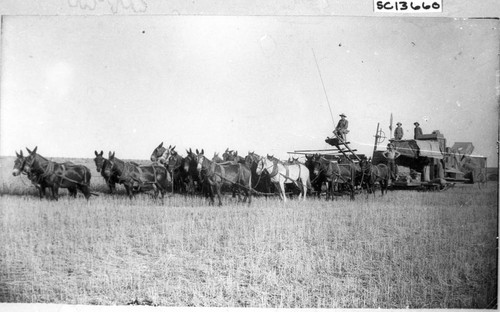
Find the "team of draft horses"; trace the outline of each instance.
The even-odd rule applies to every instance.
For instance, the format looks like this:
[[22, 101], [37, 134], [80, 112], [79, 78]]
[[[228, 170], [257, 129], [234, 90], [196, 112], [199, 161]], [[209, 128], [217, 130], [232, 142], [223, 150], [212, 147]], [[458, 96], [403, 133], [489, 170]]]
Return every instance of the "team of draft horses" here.
[[[341, 194], [349, 194], [353, 200], [356, 189], [366, 189], [373, 194], [376, 182], [381, 185], [382, 195], [386, 192], [390, 174], [385, 164], [373, 165], [366, 158], [357, 163], [347, 160], [333, 161], [317, 154], [306, 156], [306, 160], [303, 164], [296, 159], [282, 161], [270, 155], [264, 157], [250, 151], [246, 157], [239, 156], [237, 152], [226, 149], [221, 158], [216, 152], [211, 159], [206, 157], [203, 150], [186, 150], [186, 156], [182, 156], [175, 150], [175, 146], [164, 147], [162, 142], [150, 155], [151, 164], [141, 165], [131, 161], [125, 161], [115, 157], [115, 153], [109, 152], [107, 159], [102, 151], [96, 152], [94, 160], [97, 172], [101, 174], [109, 188], [110, 194], [116, 191], [116, 184], [123, 184], [130, 199], [138, 192], [153, 191], [156, 199], [160, 193], [162, 199], [167, 191], [185, 194], [200, 194], [210, 198], [210, 203], [214, 204], [216, 195], [218, 199], [218, 204], [222, 206], [221, 193], [229, 191], [240, 200], [243, 194], [243, 202], [251, 202], [252, 195], [273, 195], [277, 192], [283, 201], [287, 200], [287, 191], [300, 192], [299, 196], [305, 200], [308, 192], [319, 195], [325, 192], [327, 200]], [[28, 155], [24, 156], [22, 151], [16, 155], [13, 171], [14, 177], [24, 173], [38, 189], [41, 198], [45, 197], [47, 187], [52, 191], [52, 197], [57, 200], [59, 188], [66, 188], [74, 198], [79, 189], [87, 199], [96, 193], [90, 190], [91, 171], [87, 167], [70, 162], [60, 163], [49, 160], [37, 153], [37, 146], [33, 150], [27, 149]]]

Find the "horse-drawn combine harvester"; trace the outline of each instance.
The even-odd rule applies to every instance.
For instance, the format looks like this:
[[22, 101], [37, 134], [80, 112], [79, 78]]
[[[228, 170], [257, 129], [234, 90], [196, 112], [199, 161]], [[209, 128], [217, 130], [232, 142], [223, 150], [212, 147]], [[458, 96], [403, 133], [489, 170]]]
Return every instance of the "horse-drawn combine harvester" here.
[[[487, 158], [479, 155], [473, 155], [474, 147], [471, 142], [456, 142], [451, 147], [447, 146], [447, 140], [438, 129], [429, 134], [423, 134], [416, 139], [408, 140], [401, 140], [389, 139], [389, 141], [400, 154], [396, 161], [398, 172], [396, 179], [392, 184], [392, 188], [397, 189], [444, 190], [458, 183], [481, 184], [487, 182]], [[350, 142], [345, 142], [335, 136], [333, 138], [327, 137], [325, 142], [333, 147], [329, 149], [307, 150], [298, 150], [288, 153], [293, 154], [314, 155], [328, 159], [332, 162], [343, 164], [350, 163], [356, 165], [363, 159], [368, 157], [363, 154], [356, 154], [357, 150], [350, 147]], [[379, 150], [378, 146], [386, 139], [383, 131], [377, 126], [374, 148], [371, 157], [371, 165], [386, 164], [388, 160], [383, 156], [384, 150]], [[358, 189], [362, 188], [361, 184]]]

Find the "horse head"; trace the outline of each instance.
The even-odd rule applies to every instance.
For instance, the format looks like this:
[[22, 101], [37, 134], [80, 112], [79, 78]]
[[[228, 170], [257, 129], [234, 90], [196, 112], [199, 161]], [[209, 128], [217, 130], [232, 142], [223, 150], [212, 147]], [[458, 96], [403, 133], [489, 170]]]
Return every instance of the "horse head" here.
[[113, 170], [115, 170], [115, 152], [111, 152], [111, 150], [108, 154], [108, 160], [104, 162], [104, 164], [102, 168], [102, 170], [105, 174], [106, 176], [110, 177], [112, 174]]
[[360, 167], [363, 172], [369, 172], [371, 168], [371, 161], [363, 157], [359, 163], [359, 165]]
[[197, 169], [200, 173], [203, 167], [203, 164], [205, 160], [204, 151], [204, 149], [203, 149], [200, 151], [199, 152], [197, 148], [196, 151], [196, 155], [197, 165]]
[[163, 141], [159, 146], [155, 148], [150, 157], [150, 160], [153, 162], [161, 161], [165, 161], [168, 157], [171, 150], [172, 150], [176, 147], [174, 146], [173, 148], [170, 144], [168, 148], [163, 147]]
[[[256, 173], [259, 175], [261, 175], [263, 171], [268, 170], [270, 159], [266, 157], [260, 157], [258, 162], [257, 164]], [[273, 166], [272, 164], [271, 167]]]
[[19, 154], [18, 154], [16, 150], [16, 161], [15, 159], [14, 164], [13, 170], [12, 172], [13, 176], [17, 176], [21, 174], [23, 172], [25, 164], [25, 158], [23, 155], [22, 149]]
[[214, 155], [212, 159], [212, 161], [217, 162], [215, 163], [219, 163], [223, 162], [223, 160], [219, 155], [218, 153], [214, 153]]
[[30, 149], [26, 148], [29, 154], [26, 158], [25, 160], [24, 169], [25, 172], [30, 173], [32, 172], [34, 166], [36, 165], [37, 147], [35, 147], [32, 152]]
[[105, 158], [103, 156], [103, 152], [102, 149], [100, 153], [99, 154], [96, 150], [95, 152], [95, 156], [94, 160], [96, 167], [96, 171], [100, 173], [103, 168], [105, 162]]

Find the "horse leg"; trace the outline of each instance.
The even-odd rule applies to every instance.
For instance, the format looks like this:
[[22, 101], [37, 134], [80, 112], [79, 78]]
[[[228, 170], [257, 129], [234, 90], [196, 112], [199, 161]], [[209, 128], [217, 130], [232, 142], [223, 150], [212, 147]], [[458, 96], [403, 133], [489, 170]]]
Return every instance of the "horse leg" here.
[[43, 199], [46, 195], [46, 193], [45, 186], [41, 184], [38, 186], [37, 187], [39, 191], [39, 195], [40, 199]]
[[215, 187], [216, 190], [219, 203], [219, 204], [217, 205], [222, 206], [221, 193], [221, 188], [222, 184], [217, 183], [216, 182]]
[[127, 183], [125, 183], [124, 186], [126, 190], [126, 192], [130, 199], [132, 200], [134, 196], [130, 185]]
[[81, 190], [87, 200], [90, 198], [91, 194], [90, 189], [88, 185], [82, 185], [81, 188]]
[[282, 198], [285, 203], [286, 203], [287, 200], [285, 190], [285, 185], [283, 180], [280, 180], [279, 183], [280, 192], [282, 193]]
[[59, 186], [56, 184], [55, 183], [52, 187], [52, 196], [54, 200], [58, 201], [58, 192]]
[[115, 183], [113, 182], [109, 182], [107, 183], [109, 188], [109, 193], [112, 194], [115, 192]]
[[246, 197], [248, 198], [248, 202], [249, 206], [251, 203], [252, 191], [251, 186], [251, 182], [250, 184], [249, 182], [248, 189], [244, 190], [246, 191]]
[[301, 181], [302, 188], [303, 194], [303, 201], [307, 200], [306, 199], [307, 191], [307, 186], [305, 182], [303, 181]]

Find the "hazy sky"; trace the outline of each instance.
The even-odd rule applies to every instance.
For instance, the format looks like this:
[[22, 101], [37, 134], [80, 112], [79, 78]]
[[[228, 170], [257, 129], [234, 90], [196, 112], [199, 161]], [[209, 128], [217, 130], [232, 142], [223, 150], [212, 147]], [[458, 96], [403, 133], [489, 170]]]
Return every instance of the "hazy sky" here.
[[16, 150], [37, 146], [40, 154], [50, 157], [93, 157], [94, 150], [115, 151], [118, 158], [147, 159], [160, 142], [175, 145], [182, 155], [185, 148], [204, 148], [207, 153], [222, 152], [229, 147], [244, 155], [251, 151], [287, 158], [289, 150], [329, 148], [324, 141], [334, 127], [314, 58], [315, 52], [336, 124], [342, 112], [349, 117], [351, 146], [366, 154], [371, 154], [378, 121], [388, 136], [390, 114], [403, 123], [406, 138], [413, 137], [413, 122], [419, 121], [425, 134], [437, 129], [446, 136], [449, 147], [455, 142], [473, 141], [476, 154], [487, 156], [489, 167], [497, 163], [498, 114], [496, 88], [498, 64], [498, 21], [443, 18], [311, 17], [138, 16], [4, 16], [2, 27], [2, 62], [0, 98], [0, 155], [13, 155]]

